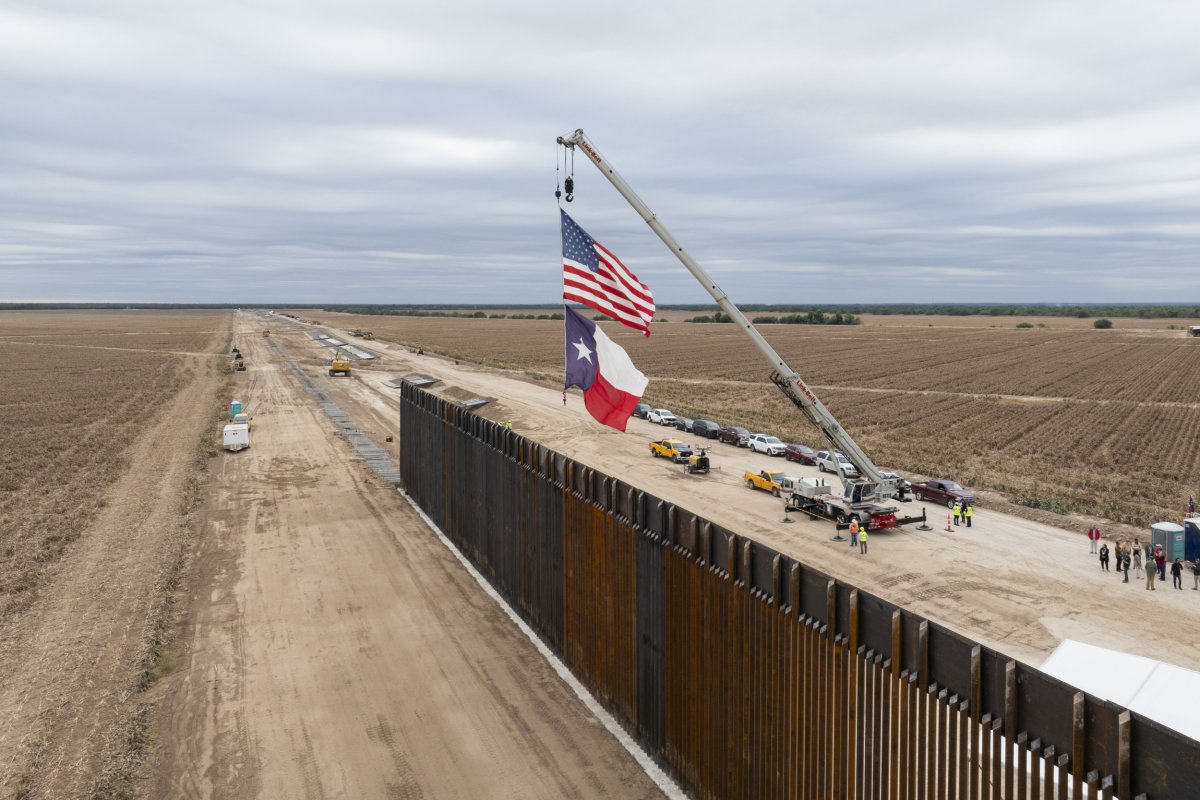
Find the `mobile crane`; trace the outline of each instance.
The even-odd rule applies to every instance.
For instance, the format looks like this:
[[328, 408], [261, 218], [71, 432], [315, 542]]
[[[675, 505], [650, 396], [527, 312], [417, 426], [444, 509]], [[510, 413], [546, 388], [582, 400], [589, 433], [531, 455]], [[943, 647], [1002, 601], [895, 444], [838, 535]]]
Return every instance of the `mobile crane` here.
[[[700, 265], [691, 257], [586, 136], [581, 128], [571, 134], [557, 139], [559, 145], [571, 151], [578, 149], [584, 153], [713, 298], [721, 309], [750, 339], [772, 367], [771, 379], [820, 431], [833, 449], [844, 454], [858, 470], [861, 478], [852, 479], [842, 475], [844, 491], [840, 496], [814, 486], [812, 493], [798, 492], [789, 497], [789, 507], [818, 516], [834, 519], [841, 527], [856, 518], [872, 529], [894, 528], [901, 524], [925, 519], [897, 517], [898, 508], [885, 503], [898, 495], [900, 478], [885, 475], [842, 426], [795, 370], [791, 369], [780, 356]], [[573, 180], [569, 178], [567, 201], [572, 200]]]

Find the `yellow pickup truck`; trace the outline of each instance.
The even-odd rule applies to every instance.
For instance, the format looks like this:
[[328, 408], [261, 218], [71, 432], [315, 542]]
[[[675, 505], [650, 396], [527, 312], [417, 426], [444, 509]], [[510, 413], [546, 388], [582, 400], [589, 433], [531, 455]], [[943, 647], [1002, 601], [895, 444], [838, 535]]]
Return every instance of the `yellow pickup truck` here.
[[796, 478], [785, 474], [779, 470], [763, 470], [758, 473], [746, 472], [744, 478], [747, 488], [767, 491], [778, 497], [785, 493], [793, 491], [796, 485]]
[[651, 454], [657, 457], [668, 458], [677, 463], [687, 462], [694, 452], [691, 447], [674, 438], [668, 438], [650, 442], [649, 447]]

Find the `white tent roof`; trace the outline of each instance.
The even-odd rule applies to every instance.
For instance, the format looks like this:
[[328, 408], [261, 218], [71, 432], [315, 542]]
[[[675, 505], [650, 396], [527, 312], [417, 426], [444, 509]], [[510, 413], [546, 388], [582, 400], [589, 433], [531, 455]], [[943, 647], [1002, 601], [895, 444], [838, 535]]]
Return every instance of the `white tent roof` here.
[[1064, 640], [1041, 666], [1042, 671], [1099, 698], [1109, 700], [1173, 729], [1193, 739], [1200, 740], [1200, 715], [1196, 714], [1195, 698], [1200, 695], [1200, 673], [1145, 657], [1132, 655], [1071, 640]]

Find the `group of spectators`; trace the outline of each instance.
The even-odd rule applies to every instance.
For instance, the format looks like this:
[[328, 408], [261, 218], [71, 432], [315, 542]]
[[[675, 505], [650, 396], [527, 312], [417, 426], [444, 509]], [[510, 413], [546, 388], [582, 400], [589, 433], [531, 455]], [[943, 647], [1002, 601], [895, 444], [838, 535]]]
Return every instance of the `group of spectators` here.
[[[1101, 542], [1100, 528], [1092, 526], [1087, 533], [1092, 554], [1098, 554], [1102, 571], [1110, 571], [1110, 560], [1115, 559], [1115, 570], [1124, 576], [1123, 582], [1128, 582], [1131, 568], [1136, 579], [1141, 579], [1144, 565], [1146, 590], [1155, 590], [1155, 579], [1165, 582], [1168, 566], [1167, 557], [1161, 545], [1142, 544], [1136, 537], [1131, 544], [1121, 539], [1116, 541], [1112, 551], [1106, 542]], [[1183, 575], [1185, 566], [1191, 569], [1193, 577], [1193, 590], [1200, 590], [1200, 559], [1187, 562], [1177, 558], [1169, 566], [1175, 589], [1182, 589]]]

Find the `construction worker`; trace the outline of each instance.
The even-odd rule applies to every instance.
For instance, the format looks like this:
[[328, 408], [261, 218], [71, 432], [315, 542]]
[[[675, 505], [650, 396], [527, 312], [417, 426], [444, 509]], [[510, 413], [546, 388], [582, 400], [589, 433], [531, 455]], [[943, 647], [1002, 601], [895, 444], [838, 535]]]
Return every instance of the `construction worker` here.
[[964, 504], [963, 512], [963, 516], [965, 520], [966, 527], [971, 528], [971, 521], [973, 513], [973, 507], [968, 504]]
[[961, 512], [961, 505], [959, 500], [955, 500], [952, 510], [953, 516], [953, 525], [958, 526], [960, 522]]
[[851, 548], [855, 547], [858, 542], [860, 527], [859, 522], [857, 518], [852, 518], [849, 527], [849, 540]]
[[860, 545], [860, 554], [867, 554], [867, 546], [868, 534], [866, 525], [863, 525], [859, 531], [858, 538]]

